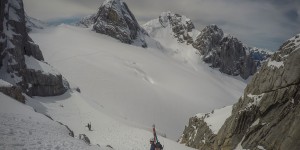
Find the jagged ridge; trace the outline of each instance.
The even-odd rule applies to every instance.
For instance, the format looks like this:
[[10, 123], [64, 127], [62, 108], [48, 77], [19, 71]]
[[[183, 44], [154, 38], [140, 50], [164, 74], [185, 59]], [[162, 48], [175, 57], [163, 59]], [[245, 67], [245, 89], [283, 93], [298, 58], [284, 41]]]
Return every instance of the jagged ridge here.
[[265, 61], [271, 54], [265, 50], [260, 49], [253, 47], [247, 47], [240, 41], [236, 38], [232, 36], [228, 35], [224, 35], [223, 31], [216, 25], [210, 25], [206, 27], [200, 32], [195, 29], [194, 25], [191, 20], [185, 16], [170, 12], [164, 12], [156, 19], [152, 20], [148, 22], [143, 26], [150, 36], [161, 39], [161, 36], [165, 36], [165, 38], [170, 38], [170, 33], [178, 42], [179, 43], [192, 44], [193, 47], [198, 50], [204, 62], [211, 64], [211, 67], [215, 68], [219, 68], [220, 72], [235, 76], [240, 75], [243, 79], [247, 79], [250, 76], [254, 74], [261, 65], [261, 62]]

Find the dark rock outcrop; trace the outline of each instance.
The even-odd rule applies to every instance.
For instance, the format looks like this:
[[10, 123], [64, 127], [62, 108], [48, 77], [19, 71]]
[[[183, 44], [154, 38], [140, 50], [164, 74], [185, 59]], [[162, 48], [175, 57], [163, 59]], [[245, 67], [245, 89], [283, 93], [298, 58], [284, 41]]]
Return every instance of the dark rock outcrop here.
[[227, 148], [227, 149], [235, 147], [240, 143], [243, 148], [248, 149], [254, 149], [258, 146], [262, 146], [266, 149], [284, 149], [295, 150], [300, 148], [300, 128], [298, 124], [300, 120], [300, 68], [299, 64], [300, 60], [300, 46], [299, 48], [300, 39], [295, 36], [282, 45], [277, 53], [271, 56], [270, 60], [265, 63], [246, 88], [244, 95], [235, 106], [232, 112], [233, 114], [225, 123], [216, 139], [215, 148]]
[[[25, 103], [25, 98], [22, 94], [22, 90], [19, 87], [11, 85], [7, 83], [7, 85], [2, 85], [0, 84], [0, 92], [1, 92], [6, 95], [11, 97], [22, 103]], [[0, 80], [0, 83], [3, 82], [5, 81]]]
[[213, 149], [215, 138], [222, 125], [231, 114], [232, 106], [227, 106], [222, 108], [213, 110], [212, 112], [203, 114], [198, 114], [195, 116], [190, 118], [189, 121], [188, 126], [186, 126], [184, 131], [179, 141], [182, 144], [186, 144], [184, 145], [202, 150], [204, 150]]
[[91, 144], [89, 138], [84, 134], [79, 134], [79, 139], [84, 141], [85, 143], [90, 145]]
[[[260, 149], [285, 150], [296, 150], [300, 149], [300, 75], [300, 39], [299, 34], [290, 39], [281, 46], [278, 51], [272, 55], [268, 61], [264, 63], [260, 69], [254, 76], [252, 80], [245, 89], [244, 94], [233, 107], [231, 116], [228, 117], [216, 136], [212, 139], [213, 143], [210, 143], [210, 146], [217, 150], [221, 149], [225, 150], [240, 149], [245, 149], [256, 150]], [[188, 144], [201, 146], [201, 143], [192, 142]], [[198, 125], [194, 125], [197, 127], [204, 128], [198, 130], [203, 130], [207, 127]], [[204, 136], [204, 133], [200, 132], [196, 136]]]
[[124, 43], [138, 45], [143, 47], [147, 47], [147, 45], [145, 41], [144, 36], [147, 36], [147, 33], [140, 26], [132, 13], [129, 9], [126, 3], [121, 0], [107, 0], [103, 2], [103, 3], [100, 7], [97, 13], [98, 14], [95, 14], [85, 18], [78, 23], [78, 25], [86, 26], [87, 27], [92, 26], [93, 30], [99, 33], [105, 34], [117, 39]]
[[[59, 124], [65, 126], [68, 131], [69, 131], [69, 135], [74, 138], [74, 132], [66, 125], [62, 123], [57, 121]], [[52, 120], [53, 120], [50, 116], [46, 115], [44, 116], [46, 116]], [[80, 135], [79, 134], [79, 136], [80, 136]], [[88, 142], [88, 144], [89, 144], [89, 143]]]
[[10, 83], [15, 86], [19, 87], [25, 93], [31, 96], [50, 96], [63, 94], [68, 88], [64, 86], [62, 76], [59, 74], [53, 74], [49, 73], [49, 70], [45, 70], [45, 68], [52, 70], [54, 69], [46, 63], [45, 64], [43, 56], [38, 46], [32, 40], [28, 35], [25, 24], [25, 17], [23, 5], [23, 0], [1, 0], [0, 4], [0, 22], [2, 22], [0, 25], [0, 78]]
[[83, 27], [88, 28], [94, 25], [96, 21], [97, 17], [97, 14], [93, 14], [88, 16], [87, 16], [83, 18], [77, 23], [74, 25], [79, 26]]
[[243, 43], [236, 38], [229, 35], [224, 36], [223, 32], [220, 28], [215, 25], [209, 25], [202, 30], [199, 36], [198, 36], [192, 46], [197, 49], [203, 55], [203, 59], [206, 63], [210, 63], [212, 68], [219, 68], [220, 71], [227, 74], [235, 76], [240, 75], [244, 79], [246, 79], [257, 71], [257, 68], [260, 67], [260, 62], [268, 58], [268, 53], [264, 51], [255, 49], [253, 48], [249, 48], [243, 45]]
[[213, 149], [214, 137], [215, 139], [216, 134], [213, 133], [207, 124], [203, 119], [204, 118], [199, 118], [196, 116], [191, 118], [190, 117], [188, 126], [185, 127], [183, 134], [179, 141], [179, 143], [184, 144], [189, 147], [195, 148], [200, 150], [204, 150]]
[[37, 19], [31, 17], [26, 14], [25, 15], [26, 26], [27, 32], [29, 32], [35, 29], [44, 29], [47, 25], [47, 24]]

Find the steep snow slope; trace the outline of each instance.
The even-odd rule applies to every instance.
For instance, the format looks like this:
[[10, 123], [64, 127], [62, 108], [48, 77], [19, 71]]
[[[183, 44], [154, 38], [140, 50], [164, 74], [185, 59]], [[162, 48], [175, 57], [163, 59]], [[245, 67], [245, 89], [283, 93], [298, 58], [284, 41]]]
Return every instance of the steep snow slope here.
[[[29, 100], [28, 104], [34, 107], [39, 112], [50, 115], [53, 119], [63, 123], [67, 125], [74, 131], [74, 135], [77, 136], [80, 134], [86, 134], [89, 138], [92, 144], [98, 144], [102, 147], [106, 147], [106, 145], [110, 145], [112, 147], [116, 150], [143, 150], [150, 149], [149, 139], [153, 136], [149, 127], [149, 131], [128, 126], [124, 124], [119, 121], [115, 120], [101, 112], [104, 109], [95, 102], [89, 102], [82, 98], [81, 94], [76, 92], [68, 92], [61, 96], [42, 98], [44, 97], [37, 97]], [[159, 140], [165, 145], [165, 149], [176, 150], [192, 150], [192, 149], [168, 139], [163, 138], [159, 136]], [[92, 131], [88, 131], [87, 127], [85, 127], [90, 121], [92, 126]]]
[[143, 25], [143, 27], [148, 33], [150, 37], [157, 41], [163, 46], [164, 52], [176, 59], [189, 64], [192, 66], [198, 66], [198, 61], [200, 60], [200, 56], [195, 53], [200, 53], [188, 42], [192, 42], [197, 36], [200, 32], [194, 28], [194, 26], [190, 19], [185, 16], [178, 15], [171, 12], [163, 12], [158, 18], [150, 21]]
[[42, 149], [59, 149], [74, 150], [76, 149], [80, 150], [84, 149], [89, 150], [105, 150], [95, 146], [90, 146], [86, 144], [82, 141], [69, 136], [69, 131], [65, 127], [41, 114], [37, 113], [30, 107], [18, 102], [15, 100], [5, 95], [0, 92], [0, 136], [0, 150], [9, 150]]
[[80, 87], [83, 97], [90, 102], [96, 107], [102, 107], [104, 112], [118, 118], [122, 118], [126, 122], [131, 123], [142, 128], [147, 128], [154, 123], [157, 124], [158, 128], [169, 137], [176, 140], [181, 134], [187, 118], [199, 112], [207, 112], [215, 108], [219, 108], [234, 103], [242, 93], [245, 83], [222, 74], [217, 71], [210, 68], [202, 62], [198, 62], [196, 56], [192, 50], [188, 53], [174, 52], [174, 56], [180, 60], [170, 57], [169, 51], [149, 48], [145, 49], [130, 45], [124, 44], [108, 36], [95, 33], [87, 29], [65, 25], [61, 25], [57, 27], [30, 34], [43, 50], [46, 60], [60, 71], [69, 81], [74, 83]]

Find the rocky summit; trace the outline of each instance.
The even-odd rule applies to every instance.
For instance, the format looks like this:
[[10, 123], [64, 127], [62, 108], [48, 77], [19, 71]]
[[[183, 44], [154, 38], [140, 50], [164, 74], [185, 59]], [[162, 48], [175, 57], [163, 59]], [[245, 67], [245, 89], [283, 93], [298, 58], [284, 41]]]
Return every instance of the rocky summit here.
[[261, 62], [268, 58], [270, 55], [263, 50], [258, 50], [255, 48], [247, 47], [240, 41], [236, 38], [232, 36], [228, 35], [224, 35], [223, 31], [218, 26], [214, 25], [210, 25], [205, 27], [198, 36], [192, 46], [197, 49], [203, 56], [203, 61], [212, 65], [210, 66], [214, 68], [218, 68], [222, 72], [231, 75], [236, 76], [240, 75], [244, 79], [246, 79], [257, 71], [257, 68], [260, 67]]
[[159, 17], [159, 21], [161, 25], [161, 26], [165, 28], [169, 26], [172, 30], [174, 34], [174, 37], [178, 39], [178, 42], [182, 43], [186, 42], [187, 44], [191, 44], [193, 43], [193, 39], [191, 35], [188, 33], [192, 32], [195, 27], [191, 20], [185, 16], [182, 16], [182, 15], [170, 12], [163, 12]]
[[[13, 85], [11, 89], [4, 88], [0, 88], [0, 89], [5, 89], [4, 93], [20, 93], [19, 90], [31, 96], [50, 96], [63, 94], [67, 89], [66, 82], [64, 82], [61, 74], [60, 74], [53, 68], [45, 62], [41, 51], [38, 45], [36, 45], [28, 35], [25, 24], [25, 15], [22, 0], [1, 0], [0, 4], [0, 22], [4, 22], [0, 26], [0, 79]], [[9, 95], [15, 97], [21, 97], [14, 94]], [[11, 92], [11, 90], [15, 91], [17, 92]]]
[[145, 42], [144, 36], [147, 36], [147, 33], [140, 26], [135, 18], [135, 17], [129, 9], [126, 3], [121, 0], [107, 0], [103, 2], [103, 3], [100, 7], [97, 13], [88, 17], [83, 18], [78, 24], [87, 27], [92, 26], [93, 30], [99, 33], [105, 34], [117, 39], [124, 43], [132, 44], [144, 47], [147, 47], [146, 40]]
[[[207, 122], [202, 118], [191, 118], [189, 123], [180, 141], [186, 145], [200, 149], [206, 149], [204, 148], [229, 150], [236, 149], [245, 149], [256, 150], [260, 149], [285, 150], [296, 150], [300, 149], [300, 102], [300, 68], [299, 64], [300, 60], [300, 33], [287, 41], [280, 47], [278, 51], [271, 56], [269, 60], [265, 62], [253, 78], [246, 88], [243, 95], [236, 104], [234, 104], [230, 117], [228, 117], [219, 131], [215, 134], [211, 132]], [[192, 141], [193, 137], [195, 137], [203, 141]]]
[[[254, 74], [261, 65], [261, 63], [267, 59], [272, 53], [268, 52], [268, 50], [245, 46], [244, 44], [235, 37], [223, 33], [223, 30], [216, 25], [210, 25], [206, 27], [200, 32], [196, 29], [193, 23], [190, 19], [185, 16], [175, 13], [169, 11], [167, 12], [163, 12], [159, 17], [148, 22], [143, 26], [152, 38], [157, 39], [161, 42], [168, 41], [167, 39], [176, 39], [178, 43], [183, 43], [187, 45], [192, 45], [198, 52], [201, 56], [202, 60], [207, 63], [213, 68], [219, 68], [220, 72], [235, 76], [240, 76], [245, 79]], [[162, 43], [162, 45], [168, 46], [168, 44]]]

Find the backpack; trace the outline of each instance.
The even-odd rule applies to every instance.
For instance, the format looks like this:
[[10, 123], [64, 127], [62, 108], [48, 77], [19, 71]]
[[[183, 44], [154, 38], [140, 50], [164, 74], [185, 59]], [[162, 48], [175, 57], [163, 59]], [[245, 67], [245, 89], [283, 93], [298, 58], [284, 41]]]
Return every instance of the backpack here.
[[161, 148], [159, 149], [163, 150], [163, 147], [160, 142], [157, 142], [156, 144], [156, 148]]

